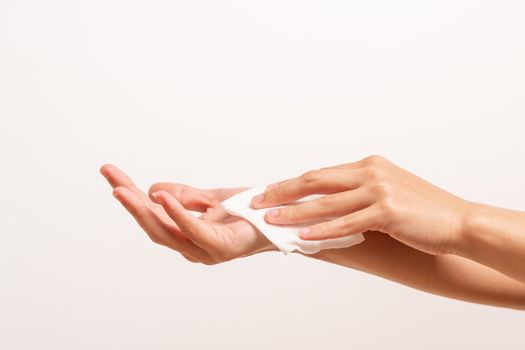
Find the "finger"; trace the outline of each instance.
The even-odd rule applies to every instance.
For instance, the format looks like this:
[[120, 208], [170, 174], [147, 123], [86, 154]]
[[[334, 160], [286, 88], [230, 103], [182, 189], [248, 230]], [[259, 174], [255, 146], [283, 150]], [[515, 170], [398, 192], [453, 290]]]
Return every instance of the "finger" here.
[[329, 194], [348, 190], [356, 188], [361, 185], [366, 181], [363, 169], [326, 169], [311, 171], [306, 173], [301, 176], [285, 182], [269, 189], [263, 193], [253, 198], [252, 203], [252, 208], [263, 208], [276, 206], [292, 202], [309, 195], [316, 194]]
[[141, 189], [136, 186], [129, 176], [128, 177], [125, 173], [115, 166], [111, 164], [106, 164], [101, 167], [100, 171], [102, 175], [106, 178], [112, 187], [115, 188], [120, 186], [128, 188], [131, 191], [141, 200], [152, 209], [153, 209], [158, 216], [165, 224], [169, 224], [172, 222], [167, 215], [163, 210], [159, 210], [160, 206], [155, 205], [145, 193]]
[[304, 203], [278, 208], [269, 209], [264, 216], [267, 222], [275, 224], [285, 224], [304, 223], [319, 220], [343, 216], [362, 209], [373, 204], [374, 200], [370, 192], [365, 190], [363, 186], [355, 190], [346, 191], [334, 194], [330, 194]]
[[246, 190], [246, 188], [235, 188], [213, 189], [208, 190], [195, 188], [187, 185], [176, 183], [156, 183], [149, 188], [149, 195], [153, 200], [152, 194], [161, 191], [165, 191], [174, 197], [188, 210], [204, 212], [209, 208], [240, 192]]
[[267, 191], [271, 189], [276, 187], [277, 186], [289, 181], [293, 179], [293, 178], [284, 180], [276, 182], [275, 182], [266, 186], [265, 191]]
[[333, 220], [300, 229], [299, 234], [299, 238], [306, 240], [322, 240], [332, 238], [336, 238], [364, 232], [374, 230], [378, 227], [379, 212], [372, 206], [362, 210], [343, 216]]
[[111, 164], [105, 164], [100, 168], [100, 172], [107, 180], [113, 188], [121, 186], [126, 187], [134, 193], [141, 199], [149, 199], [145, 193], [136, 186], [129, 176], [128, 177], [125, 173], [115, 166]]
[[153, 241], [159, 244], [165, 245], [186, 255], [199, 260], [206, 257], [206, 252], [192, 243], [190, 239], [182, 234], [175, 225], [168, 227], [152, 210], [127, 187], [120, 186], [115, 188], [113, 194], [122, 204]]
[[209, 225], [200, 220], [186, 210], [180, 202], [168, 193], [165, 191], [160, 191], [152, 194], [156, 201], [163, 206], [164, 209], [180, 228], [184, 234], [201, 247], [207, 250], [214, 244], [213, 239], [209, 232]]

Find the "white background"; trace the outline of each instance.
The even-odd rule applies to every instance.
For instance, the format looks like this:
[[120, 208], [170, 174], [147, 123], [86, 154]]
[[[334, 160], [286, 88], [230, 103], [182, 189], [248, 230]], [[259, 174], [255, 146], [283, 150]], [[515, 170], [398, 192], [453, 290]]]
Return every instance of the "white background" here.
[[210, 267], [189, 263], [173, 251], [153, 244], [114, 199], [98, 168], [111, 161], [130, 173], [144, 189], [156, 181], [176, 181], [204, 187], [264, 184], [323, 166], [357, 160], [372, 153], [382, 154], [430, 181], [468, 199], [516, 209], [525, 208], [525, 148], [523, 135], [525, 112], [525, 1], [440, 1], [115, 1], [1, 0], [0, 5], [0, 214], [0, 349], [319, 349], [427, 348], [524, 349], [525, 315], [521, 312], [474, 305], [426, 294], [370, 275], [300, 257], [265, 254]]

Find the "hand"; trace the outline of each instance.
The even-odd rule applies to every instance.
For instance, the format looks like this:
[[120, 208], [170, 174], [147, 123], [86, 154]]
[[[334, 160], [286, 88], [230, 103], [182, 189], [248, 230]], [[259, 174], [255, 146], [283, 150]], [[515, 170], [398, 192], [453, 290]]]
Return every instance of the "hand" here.
[[426, 253], [435, 254], [451, 253], [459, 240], [462, 232], [463, 218], [469, 203], [441, 189], [406, 171], [380, 156], [371, 156], [361, 161], [308, 172], [299, 177], [268, 186], [265, 192], [252, 199], [252, 208], [267, 208], [289, 203], [312, 194], [327, 194], [318, 199], [277, 209], [271, 209], [266, 212], [265, 219], [271, 224], [292, 224], [323, 220], [328, 220], [299, 230], [300, 238], [316, 240], [339, 237], [369, 231], [380, 231], [403, 243]]
[[[136, 186], [127, 175], [114, 166], [105, 164], [100, 171], [114, 189], [113, 194], [133, 216], [138, 223], [154, 242], [166, 246], [179, 252], [187, 259], [193, 262], [201, 262], [208, 265], [222, 262], [264, 251], [277, 249], [252, 225], [243, 219], [230, 215], [221, 208], [220, 202], [244, 190], [243, 188], [204, 190], [193, 188], [182, 184], [166, 183], [159, 183], [152, 186], [149, 191], [150, 198]], [[204, 214], [197, 218], [187, 210], [198, 211]]]

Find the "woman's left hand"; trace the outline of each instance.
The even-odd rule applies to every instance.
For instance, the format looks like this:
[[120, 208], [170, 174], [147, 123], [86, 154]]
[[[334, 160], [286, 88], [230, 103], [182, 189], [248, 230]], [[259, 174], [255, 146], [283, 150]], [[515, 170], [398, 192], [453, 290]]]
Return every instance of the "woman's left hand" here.
[[453, 253], [461, 240], [464, 217], [469, 207], [470, 203], [435, 186], [412, 174], [380, 156], [371, 156], [357, 162], [307, 172], [301, 176], [269, 186], [264, 193], [253, 198], [252, 208], [268, 208], [290, 203], [312, 194], [326, 194], [320, 198], [307, 202], [268, 210], [264, 218], [271, 224], [293, 224], [324, 220], [325, 222], [314, 224], [299, 231], [301, 239], [316, 240], [334, 238], [369, 231], [380, 231], [403, 243], [426, 253], [437, 254]]
[[[163, 245], [181, 253], [186, 259], [192, 262], [200, 262], [207, 265], [215, 264], [265, 251], [278, 250], [259, 230], [244, 219], [228, 214], [222, 207], [221, 202], [230, 197], [246, 189], [243, 188], [199, 189], [182, 184], [170, 183], [156, 183], [150, 189], [149, 196], [138, 188], [126, 174], [114, 166], [108, 164], [101, 167], [101, 172], [113, 188], [113, 195], [117, 198], [154, 242]], [[198, 218], [188, 211], [202, 212]]]

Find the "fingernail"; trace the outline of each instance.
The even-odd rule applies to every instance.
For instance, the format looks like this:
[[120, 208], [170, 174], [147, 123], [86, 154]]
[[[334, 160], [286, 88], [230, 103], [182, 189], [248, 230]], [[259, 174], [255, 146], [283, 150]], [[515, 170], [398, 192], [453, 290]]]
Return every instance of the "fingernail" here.
[[259, 194], [254, 197], [253, 196], [252, 203], [252, 204], [257, 205], [257, 204], [261, 204], [262, 203], [264, 198], [264, 194]]
[[276, 218], [279, 214], [279, 209], [271, 209], [267, 211], [266, 214], [269, 218]]
[[152, 197], [158, 200], [160, 196], [160, 192], [158, 191], [153, 193], [152, 192]]
[[310, 233], [311, 233], [311, 229], [309, 228], [301, 228], [298, 233], [299, 233], [300, 238], [307, 238]]

